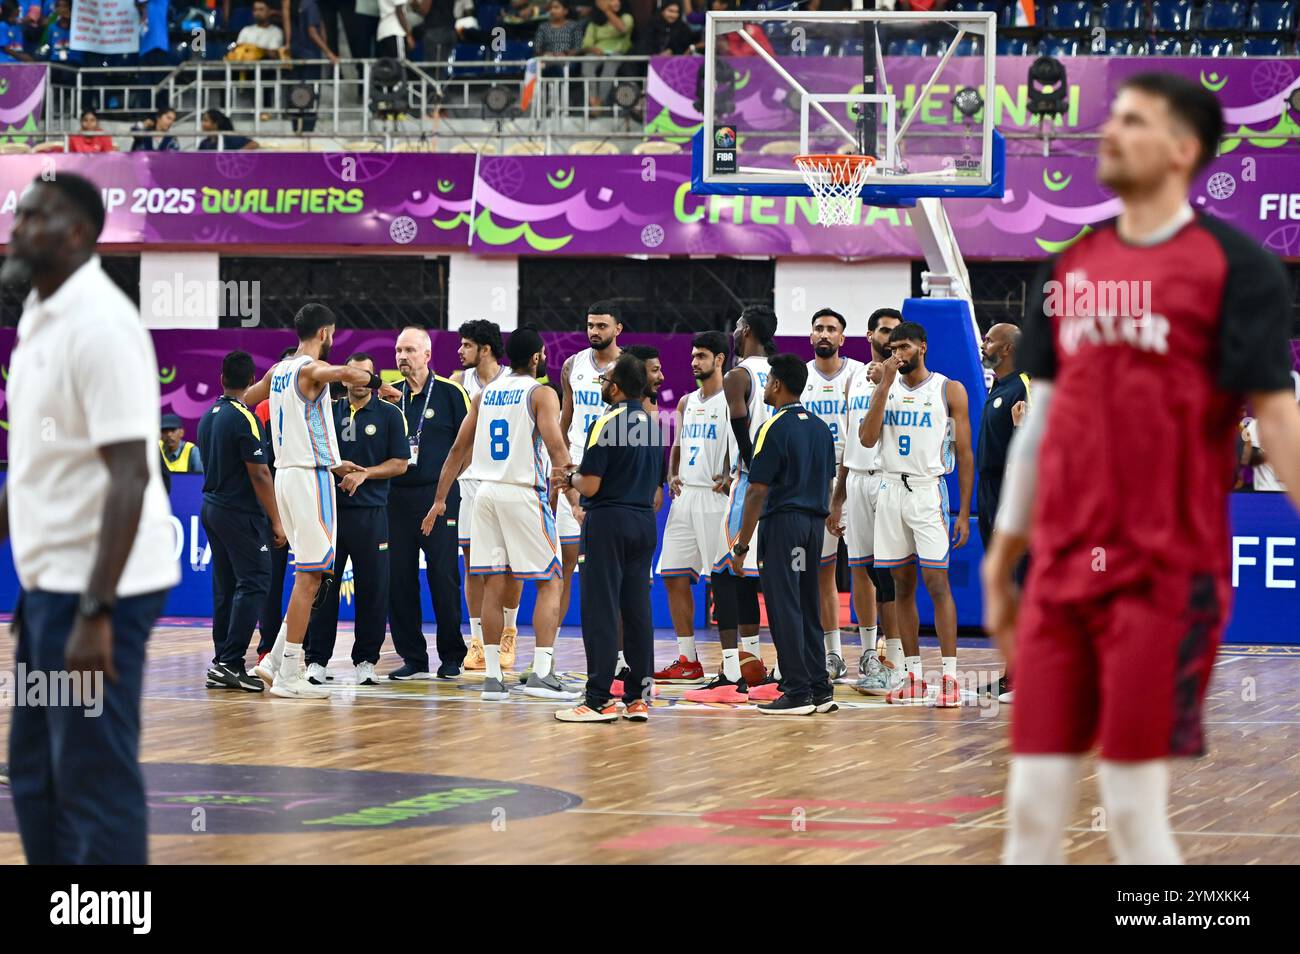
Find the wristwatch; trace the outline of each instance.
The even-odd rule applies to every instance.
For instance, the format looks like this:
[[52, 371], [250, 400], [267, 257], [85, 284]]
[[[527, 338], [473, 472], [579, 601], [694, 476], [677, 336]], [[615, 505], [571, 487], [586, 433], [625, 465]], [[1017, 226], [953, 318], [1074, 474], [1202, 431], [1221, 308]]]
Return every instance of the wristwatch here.
[[733, 555], [744, 556], [750, 550], [750, 545], [737, 543], [732, 548]]
[[568, 488], [573, 489], [573, 481], [577, 471], [570, 471], [565, 474], [565, 483]]
[[114, 605], [88, 593], [83, 593], [79, 599], [77, 612], [79, 616], [88, 619], [93, 619], [111, 613]]

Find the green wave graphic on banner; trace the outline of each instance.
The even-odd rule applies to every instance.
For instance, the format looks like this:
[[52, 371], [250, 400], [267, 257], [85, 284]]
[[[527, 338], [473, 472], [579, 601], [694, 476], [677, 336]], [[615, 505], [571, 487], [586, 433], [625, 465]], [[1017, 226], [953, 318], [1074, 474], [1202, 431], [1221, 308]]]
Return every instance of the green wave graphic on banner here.
[[462, 212], [450, 219], [431, 219], [432, 224], [438, 228], [444, 230], [453, 230], [463, 223], [468, 224], [472, 223], [471, 215], [467, 212]]
[[1037, 245], [1049, 254], [1057, 254], [1065, 250], [1084, 236], [1093, 230], [1090, 226], [1085, 225], [1077, 234], [1070, 238], [1060, 241], [1052, 241], [1034, 238]]
[[702, 122], [689, 127], [680, 126], [673, 121], [668, 108], [664, 107], [661, 112], [646, 124], [645, 130], [648, 135], [653, 135], [674, 141], [687, 141], [704, 126]]
[[552, 239], [545, 238], [536, 234], [529, 223], [524, 223], [512, 228], [501, 227], [493, 221], [489, 210], [483, 209], [475, 223], [475, 235], [487, 244], [495, 246], [508, 245], [523, 237], [532, 249], [543, 252], [555, 251], [567, 245], [573, 238], [572, 234]]
[[1221, 142], [1219, 156], [1225, 155], [1236, 149], [1245, 142], [1256, 148], [1271, 149], [1283, 147], [1292, 141], [1289, 137], [1300, 136], [1300, 127], [1284, 112], [1277, 123], [1269, 130], [1253, 130], [1245, 126], [1238, 127], [1235, 133], [1225, 135]]

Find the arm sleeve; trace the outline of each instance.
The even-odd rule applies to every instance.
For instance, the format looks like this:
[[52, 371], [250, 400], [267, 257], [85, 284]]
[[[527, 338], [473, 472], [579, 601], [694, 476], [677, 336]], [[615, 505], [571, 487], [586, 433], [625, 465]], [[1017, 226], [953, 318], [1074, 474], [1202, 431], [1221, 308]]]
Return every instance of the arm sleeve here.
[[250, 417], [246, 421], [242, 421], [236, 432], [237, 443], [239, 458], [246, 463], [268, 463], [260, 428], [255, 418]]
[[768, 485], [775, 483], [783, 468], [785, 452], [784, 428], [768, 427], [760, 442], [760, 450], [754, 453], [750, 464], [749, 473], [750, 482]]
[[1047, 314], [1045, 306], [1045, 285], [1054, 277], [1056, 258], [1044, 263], [1027, 289], [1025, 317], [1022, 328], [1022, 337], [1017, 350], [1017, 371], [1025, 373], [1031, 377], [1052, 380], [1056, 373], [1055, 334], [1052, 318]]
[[79, 343], [77, 392], [88, 427], [91, 445], [98, 447], [138, 440], [157, 442], [160, 429], [160, 400], [157, 382], [157, 369], [146, 331], [119, 319], [104, 321], [95, 337], [86, 337]]
[[406, 431], [406, 425], [404, 415], [393, 405], [385, 403], [381, 405], [388, 417], [387, 430], [388, 437], [386, 451], [387, 460], [396, 458], [407, 459], [409, 455], [409, 446]]
[[1243, 393], [1292, 389], [1292, 360], [1289, 340], [1292, 332], [1291, 295], [1286, 274], [1278, 260], [1246, 237], [1220, 226], [1212, 229], [1218, 238], [1228, 262], [1228, 273], [1222, 299], [1218, 349], [1221, 361], [1218, 384], [1226, 390]]
[[1049, 381], [1036, 382], [1034, 408], [1022, 425], [1013, 435], [1008, 452], [1003, 486], [995, 521], [995, 531], [1020, 536], [1027, 535], [1037, 485], [1039, 448], [1045, 431], [1053, 384]]

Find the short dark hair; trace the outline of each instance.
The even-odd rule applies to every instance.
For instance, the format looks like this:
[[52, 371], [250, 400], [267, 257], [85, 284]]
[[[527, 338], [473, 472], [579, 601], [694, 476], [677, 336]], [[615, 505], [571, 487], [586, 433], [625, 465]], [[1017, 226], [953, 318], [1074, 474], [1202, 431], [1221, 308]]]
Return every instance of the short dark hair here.
[[92, 247], [97, 241], [105, 225], [105, 212], [99, 188], [87, 179], [72, 172], [60, 171], [48, 180], [38, 176], [33, 181], [33, 185], [45, 185], [56, 190], [84, 220], [91, 230], [90, 242]]
[[247, 352], [240, 350], [235, 350], [225, 355], [222, 361], [221, 380], [224, 388], [233, 389], [246, 389], [252, 385], [255, 374], [253, 357]]
[[211, 120], [218, 130], [222, 132], [234, 130], [233, 122], [225, 113], [220, 110], [214, 108], [210, 108], [203, 111], [202, 115]]
[[840, 323], [842, 330], [847, 330], [847, 322], [843, 315], [830, 308], [822, 308], [813, 314], [811, 323], [816, 324], [817, 320], [822, 317], [829, 316], [833, 317]]
[[903, 319], [902, 313], [896, 309], [887, 307], [877, 309], [870, 314], [868, 321], [868, 333], [873, 332], [877, 329], [882, 318], [891, 317], [896, 319], [901, 323]]
[[345, 363], [359, 362], [364, 361], [370, 361], [373, 365], [375, 364], [373, 356], [367, 352], [362, 351], [354, 352], [354, 353], [347, 358]]
[[653, 359], [660, 359], [660, 353], [658, 348], [648, 345], [630, 345], [622, 348], [622, 352], [631, 354], [646, 362]]
[[495, 323], [486, 320], [474, 319], [462, 323], [458, 329], [458, 333], [461, 338], [472, 341], [477, 345], [489, 347], [493, 357], [499, 361], [504, 353], [502, 338], [499, 326]]
[[910, 341], [925, 343], [927, 339], [925, 328], [920, 323], [909, 321], [904, 321], [893, 329], [890, 334], [889, 342]]
[[704, 349], [715, 355], [725, 355], [729, 353], [728, 340], [724, 333], [717, 331], [707, 331], [696, 334], [692, 340], [692, 349]]
[[[89, 114], [98, 118], [98, 114], [96, 110], [90, 107], [86, 107], [80, 111], [79, 118], [83, 118]], [[5, 11], [11, 9], [11, 4], [7, 2], [2, 6]], [[16, 3], [12, 6], [16, 9]]]
[[1131, 75], [1120, 84], [1119, 90], [1133, 89], [1165, 99], [1172, 114], [1191, 127], [1201, 145], [1201, 154], [1193, 171], [1200, 172], [1216, 156], [1224, 127], [1222, 109], [1216, 96], [1198, 83], [1171, 72], [1152, 71]]
[[314, 337], [323, 328], [336, 324], [335, 314], [327, 307], [318, 303], [309, 303], [301, 307], [294, 317], [294, 326], [300, 342]]
[[647, 385], [647, 373], [644, 361], [625, 349], [606, 375], [628, 399], [639, 399], [645, 394]]
[[790, 392], [797, 397], [801, 395], [806, 385], [808, 377], [808, 368], [806, 363], [800, 358], [795, 355], [787, 353], [773, 355], [769, 360], [769, 375], [778, 381]]
[[155, 120], [168, 113], [177, 114], [176, 108], [166, 105], [160, 106], [155, 112], [154, 115]]
[[742, 312], [740, 319], [745, 321], [769, 355], [773, 354], [775, 350], [772, 340], [775, 336], [777, 324], [777, 317], [771, 308], [761, 305], [753, 305], [745, 308]]
[[591, 304], [586, 311], [586, 316], [595, 315], [607, 315], [611, 316], [616, 324], [622, 324], [622, 314], [621, 309], [617, 304], [612, 301], [606, 300], [600, 300]]
[[531, 325], [525, 325], [517, 328], [510, 334], [506, 347], [506, 351], [512, 370], [519, 372], [526, 372], [533, 356], [543, 350], [544, 345], [540, 333]]

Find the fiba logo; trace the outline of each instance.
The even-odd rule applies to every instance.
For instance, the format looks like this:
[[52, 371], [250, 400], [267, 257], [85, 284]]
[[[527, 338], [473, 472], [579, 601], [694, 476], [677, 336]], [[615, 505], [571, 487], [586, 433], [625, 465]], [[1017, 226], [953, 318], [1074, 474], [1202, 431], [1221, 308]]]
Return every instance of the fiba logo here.
[[651, 224], [644, 227], [641, 232], [641, 240], [644, 246], [653, 248], [662, 244], [665, 238], [665, 233], [663, 228], [657, 224]]
[[1237, 185], [1235, 178], [1229, 173], [1220, 171], [1213, 174], [1207, 182], [1207, 191], [1212, 198], [1219, 200], [1225, 200], [1229, 198], [1235, 193]]
[[735, 147], [736, 143], [735, 129], [728, 126], [722, 126], [717, 129], [714, 135], [716, 148], [725, 149], [730, 149]]
[[418, 231], [417, 223], [410, 217], [403, 215], [394, 219], [390, 225], [389, 231], [391, 239], [397, 244], [408, 244], [416, 238]]

